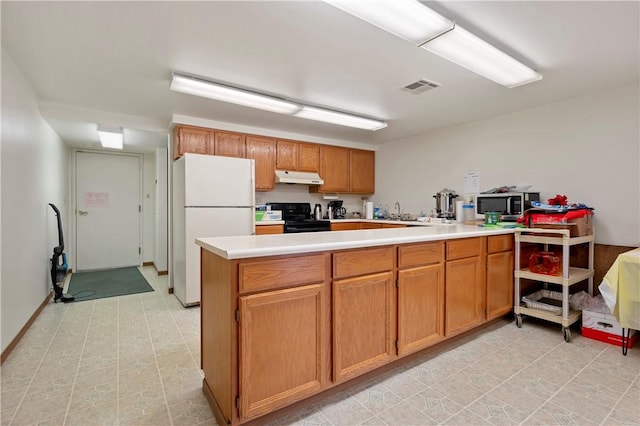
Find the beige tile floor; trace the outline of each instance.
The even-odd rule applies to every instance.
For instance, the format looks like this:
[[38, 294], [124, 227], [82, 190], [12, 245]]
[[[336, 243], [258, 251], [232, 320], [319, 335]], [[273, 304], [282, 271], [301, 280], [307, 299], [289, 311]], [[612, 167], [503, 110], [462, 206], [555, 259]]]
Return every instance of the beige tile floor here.
[[[276, 420], [271, 424], [318, 425], [490, 425], [640, 425], [640, 349], [631, 349], [627, 357], [622, 356], [618, 347], [583, 338], [575, 329], [571, 343], [564, 343], [558, 326], [526, 320], [521, 330], [505, 320], [447, 350], [433, 353]], [[1, 425], [216, 425], [211, 411], [201, 391], [202, 374], [199, 368], [199, 308], [184, 309], [174, 296], [167, 294], [166, 276], [156, 277], [154, 268], [141, 270], [156, 292], [66, 304], [49, 304], [1, 367]]]

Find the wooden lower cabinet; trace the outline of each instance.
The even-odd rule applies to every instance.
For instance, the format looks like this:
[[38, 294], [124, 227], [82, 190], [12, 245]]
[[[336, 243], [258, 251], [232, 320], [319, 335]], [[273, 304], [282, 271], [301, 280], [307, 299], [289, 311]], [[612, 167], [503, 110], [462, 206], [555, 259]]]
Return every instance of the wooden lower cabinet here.
[[435, 264], [398, 271], [398, 355], [403, 355], [414, 352], [427, 347], [443, 339], [444, 335], [444, 264]]
[[395, 323], [393, 271], [389, 271], [353, 278], [333, 281], [333, 378], [335, 382], [342, 382], [387, 363], [394, 358]]
[[485, 263], [484, 238], [470, 238], [447, 242], [447, 259], [452, 257], [456, 260], [447, 260], [445, 274], [445, 335], [449, 337], [463, 332], [483, 323], [485, 318]]
[[506, 235], [494, 236], [488, 237], [487, 251], [486, 294], [486, 320], [490, 320], [506, 314], [513, 310], [514, 278], [514, 265], [513, 236], [510, 234]]
[[319, 391], [323, 384], [328, 344], [325, 340], [327, 323], [324, 292], [325, 284], [317, 284], [239, 297], [240, 322], [239, 345], [239, 365], [240, 419], [246, 419], [262, 415], [287, 405]]
[[493, 240], [492, 236], [413, 243], [325, 252], [228, 260], [202, 249], [201, 347], [204, 376], [203, 388], [219, 424], [237, 425], [262, 421], [262, 416], [290, 405], [413, 353], [471, 329], [512, 309], [513, 246], [506, 237]]

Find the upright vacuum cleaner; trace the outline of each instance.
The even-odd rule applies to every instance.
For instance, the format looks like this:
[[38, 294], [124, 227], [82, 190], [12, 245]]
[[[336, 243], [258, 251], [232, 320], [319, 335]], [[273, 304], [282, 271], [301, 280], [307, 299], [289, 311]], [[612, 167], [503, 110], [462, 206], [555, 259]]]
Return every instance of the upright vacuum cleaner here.
[[54, 204], [50, 203], [49, 204], [54, 211], [57, 217], [58, 235], [58, 246], [53, 248], [53, 254], [51, 260], [51, 278], [54, 291], [54, 302], [62, 301], [64, 303], [72, 302], [75, 300], [74, 296], [64, 293], [63, 292], [64, 282], [68, 269], [67, 258], [64, 252], [64, 243], [63, 234], [60, 211]]

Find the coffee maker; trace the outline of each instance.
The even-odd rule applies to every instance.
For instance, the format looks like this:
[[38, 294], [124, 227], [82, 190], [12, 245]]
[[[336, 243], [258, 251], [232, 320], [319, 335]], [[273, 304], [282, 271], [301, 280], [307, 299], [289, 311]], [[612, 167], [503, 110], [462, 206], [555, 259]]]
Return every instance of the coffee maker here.
[[334, 219], [345, 219], [346, 209], [342, 207], [343, 203], [343, 200], [333, 200], [329, 202], [327, 207], [327, 211], [331, 211]]

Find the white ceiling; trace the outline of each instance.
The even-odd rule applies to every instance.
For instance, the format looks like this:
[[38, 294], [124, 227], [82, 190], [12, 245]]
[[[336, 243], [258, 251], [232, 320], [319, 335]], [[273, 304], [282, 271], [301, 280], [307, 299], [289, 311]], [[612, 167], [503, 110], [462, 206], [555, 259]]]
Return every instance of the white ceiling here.
[[[97, 146], [96, 123], [123, 125], [128, 146], [135, 140], [137, 150], [162, 145], [174, 114], [308, 135], [316, 138], [377, 145], [453, 125], [517, 111], [603, 89], [638, 83], [640, 74], [640, 1], [464, 1], [424, 2], [430, 7], [542, 73], [544, 80], [509, 90], [320, 1], [98, 2], [44, 2], [1, 1], [2, 48], [15, 61], [42, 101], [41, 112], [60, 136], [73, 146]], [[172, 70], [197, 75], [307, 103], [384, 119], [389, 127], [375, 132], [347, 128], [238, 106], [168, 91]], [[416, 96], [399, 89], [419, 79], [428, 79], [443, 86]]]

